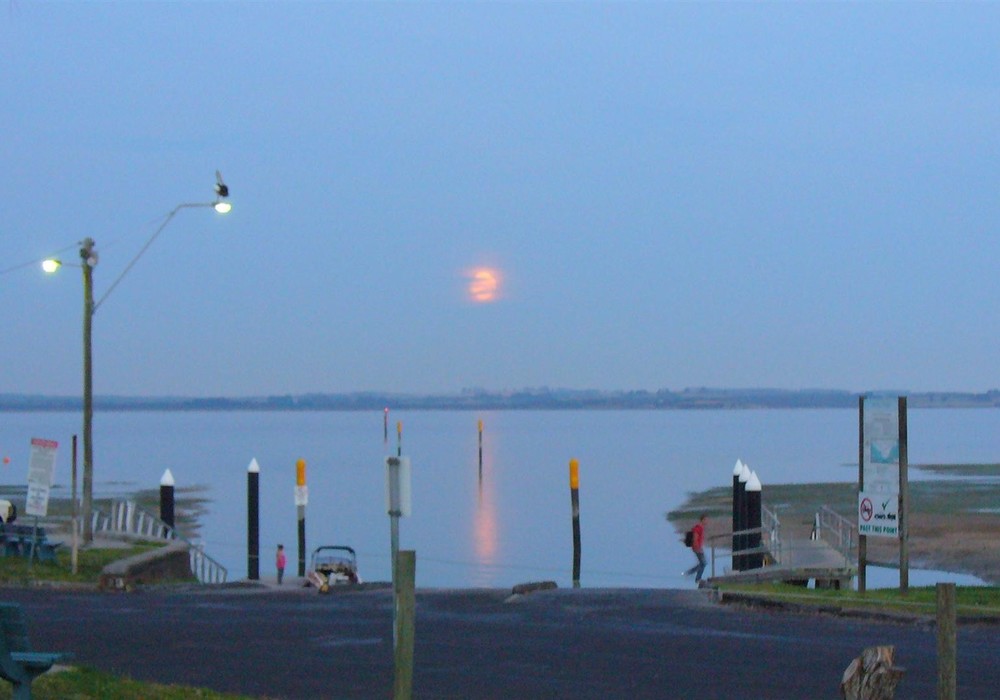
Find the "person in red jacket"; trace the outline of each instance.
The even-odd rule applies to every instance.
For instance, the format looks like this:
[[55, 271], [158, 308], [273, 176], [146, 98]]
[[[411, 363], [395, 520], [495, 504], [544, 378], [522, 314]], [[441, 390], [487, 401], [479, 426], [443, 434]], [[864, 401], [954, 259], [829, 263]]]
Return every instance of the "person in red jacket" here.
[[283, 577], [286, 564], [286, 557], [283, 545], [279, 544], [277, 548], [276, 558], [277, 580], [278, 585], [282, 584]]
[[701, 514], [698, 521], [692, 528], [693, 540], [691, 547], [697, 558], [697, 563], [692, 567], [683, 573], [687, 575], [695, 574], [695, 579], [696, 583], [700, 582], [706, 566], [706, 561], [704, 550], [705, 526], [708, 520], [707, 514]]

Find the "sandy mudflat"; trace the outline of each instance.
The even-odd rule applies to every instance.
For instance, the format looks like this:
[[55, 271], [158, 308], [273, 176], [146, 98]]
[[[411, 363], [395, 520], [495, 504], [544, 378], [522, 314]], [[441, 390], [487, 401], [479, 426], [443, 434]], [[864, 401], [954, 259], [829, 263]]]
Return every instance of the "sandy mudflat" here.
[[[909, 563], [910, 569], [929, 569], [971, 574], [992, 585], [1000, 585], [1000, 513], [995, 510], [1000, 501], [1000, 464], [983, 465], [927, 465], [915, 468], [948, 475], [949, 479], [928, 479], [910, 483]], [[857, 485], [849, 483], [777, 485], [765, 488], [766, 503], [780, 513], [783, 538], [808, 538], [812, 526], [814, 515], [820, 504], [825, 504], [849, 521], [856, 509]], [[710, 513], [709, 535], [725, 535], [731, 531], [732, 488], [723, 487], [691, 495], [681, 508], [667, 515], [679, 533], [689, 526], [698, 512]], [[869, 564], [898, 566], [900, 555], [898, 539], [869, 536], [867, 540]]]
[[[916, 514], [910, 519], [909, 556], [911, 568], [924, 568], [972, 574], [993, 585], [1000, 585], [1000, 516], [993, 514], [956, 513], [947, 515], [939, 514]], [[869, 561], [899, 563], [899, 549], [897, 541], [893, 539], [868, 537]]]

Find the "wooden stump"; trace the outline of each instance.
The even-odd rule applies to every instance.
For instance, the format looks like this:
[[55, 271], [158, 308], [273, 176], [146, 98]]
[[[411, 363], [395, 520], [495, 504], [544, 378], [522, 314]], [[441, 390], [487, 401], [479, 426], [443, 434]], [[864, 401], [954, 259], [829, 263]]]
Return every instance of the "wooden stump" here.
[[844, 672], [841, 684], [842, 697], [846, 700], [892, 700], [896, 687], [904, 674], [904, 669], [893, 665], [894, 653], [894, 646], [878, 646], [865, 649], [861, 655], [853, 660]]

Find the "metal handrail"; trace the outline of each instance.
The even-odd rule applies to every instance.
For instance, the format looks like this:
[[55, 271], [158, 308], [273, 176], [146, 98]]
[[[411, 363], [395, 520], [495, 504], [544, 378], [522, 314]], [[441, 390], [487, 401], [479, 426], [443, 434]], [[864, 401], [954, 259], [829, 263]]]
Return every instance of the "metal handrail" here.
[[178, 540], [187, 544], [192, 572], [201, 583], [225, 583], [228, 575], [227, 569], [204, 552], [202, 545], [197, 544], [190, 540], [173, 527], [141, 508], [133, 501], [115, 501], [111, 502], [110, 513], [106, 514], [96, 509], [92, 513], [92, 530], [119, 534], [141, 538], [158, 540], [167, 539]]
[[[855, 524], [824, 505], [819, 510], [816, 514], [812, 536], [813, 539], [825, 539], [832, 545], [844, 556], [845, 562], [850, 563], [856, 545], [855, 532]], [[825, 534], [832, 532], [832, 537]]]

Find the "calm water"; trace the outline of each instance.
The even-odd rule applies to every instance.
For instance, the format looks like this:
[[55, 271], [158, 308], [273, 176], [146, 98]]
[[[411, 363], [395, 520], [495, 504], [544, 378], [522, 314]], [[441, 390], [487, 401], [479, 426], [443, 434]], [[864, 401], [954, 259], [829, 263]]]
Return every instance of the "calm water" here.
[[[298, 554], [294, 492], [296, 459], [307, 461], [309, 502], [306, 513], [307, 551], [324, 544], [347, 544], [356, 548], [364, 580], [389, 580], [389, 523], [384, 503], [384, 456], [396, 453], [395, 422], [403, 422], [403, 451], [413, 462], [413, 514], [400, 523], [401, 547], [417, 551], [417, 584], [426, 587], [507, 586], [530, 580], [550, 579], [571, 586], [572, 542], [568, 459], [579, 458], [583, 586], [687, 587], [692, 584], [678, 574], [692, 559], [663, 519], [665, 512], [683, 503], [687, 493], [730, 484], [733, 464], [739, 457], [756, 470], [766, 490], [768, 483], [856, 480], [857, 416], [854, 410], [623, 411], [391, 412], [388, 444], [383, 441], [383, 412], [261, 413], [98, 413], [94, 419], [95, 475], [97, 495], [157, 487], [164, 470], [170, 468], [179, 487], [202, 485], [211, 501], [201, 534], [208, 553], [228, 567], [232, 579], [246, 576], [246, 471], [253, 457], [261, 464], [261, 573], [269, 575], [274, 547], [284, 542], [293, 573]], [[1000, 410], [910, 410], [909, 462], [1000, 462]], [[70, 484], [70, 437], [81, 430], [79, 413], [0, 413], [0, 453], [12, 461], [0, 467], [0, 484], [25, 484], [31, 436], [59, 440], [56, 484]], [[485, 423], [482, 479], [479, 474], [477, 420]]]

